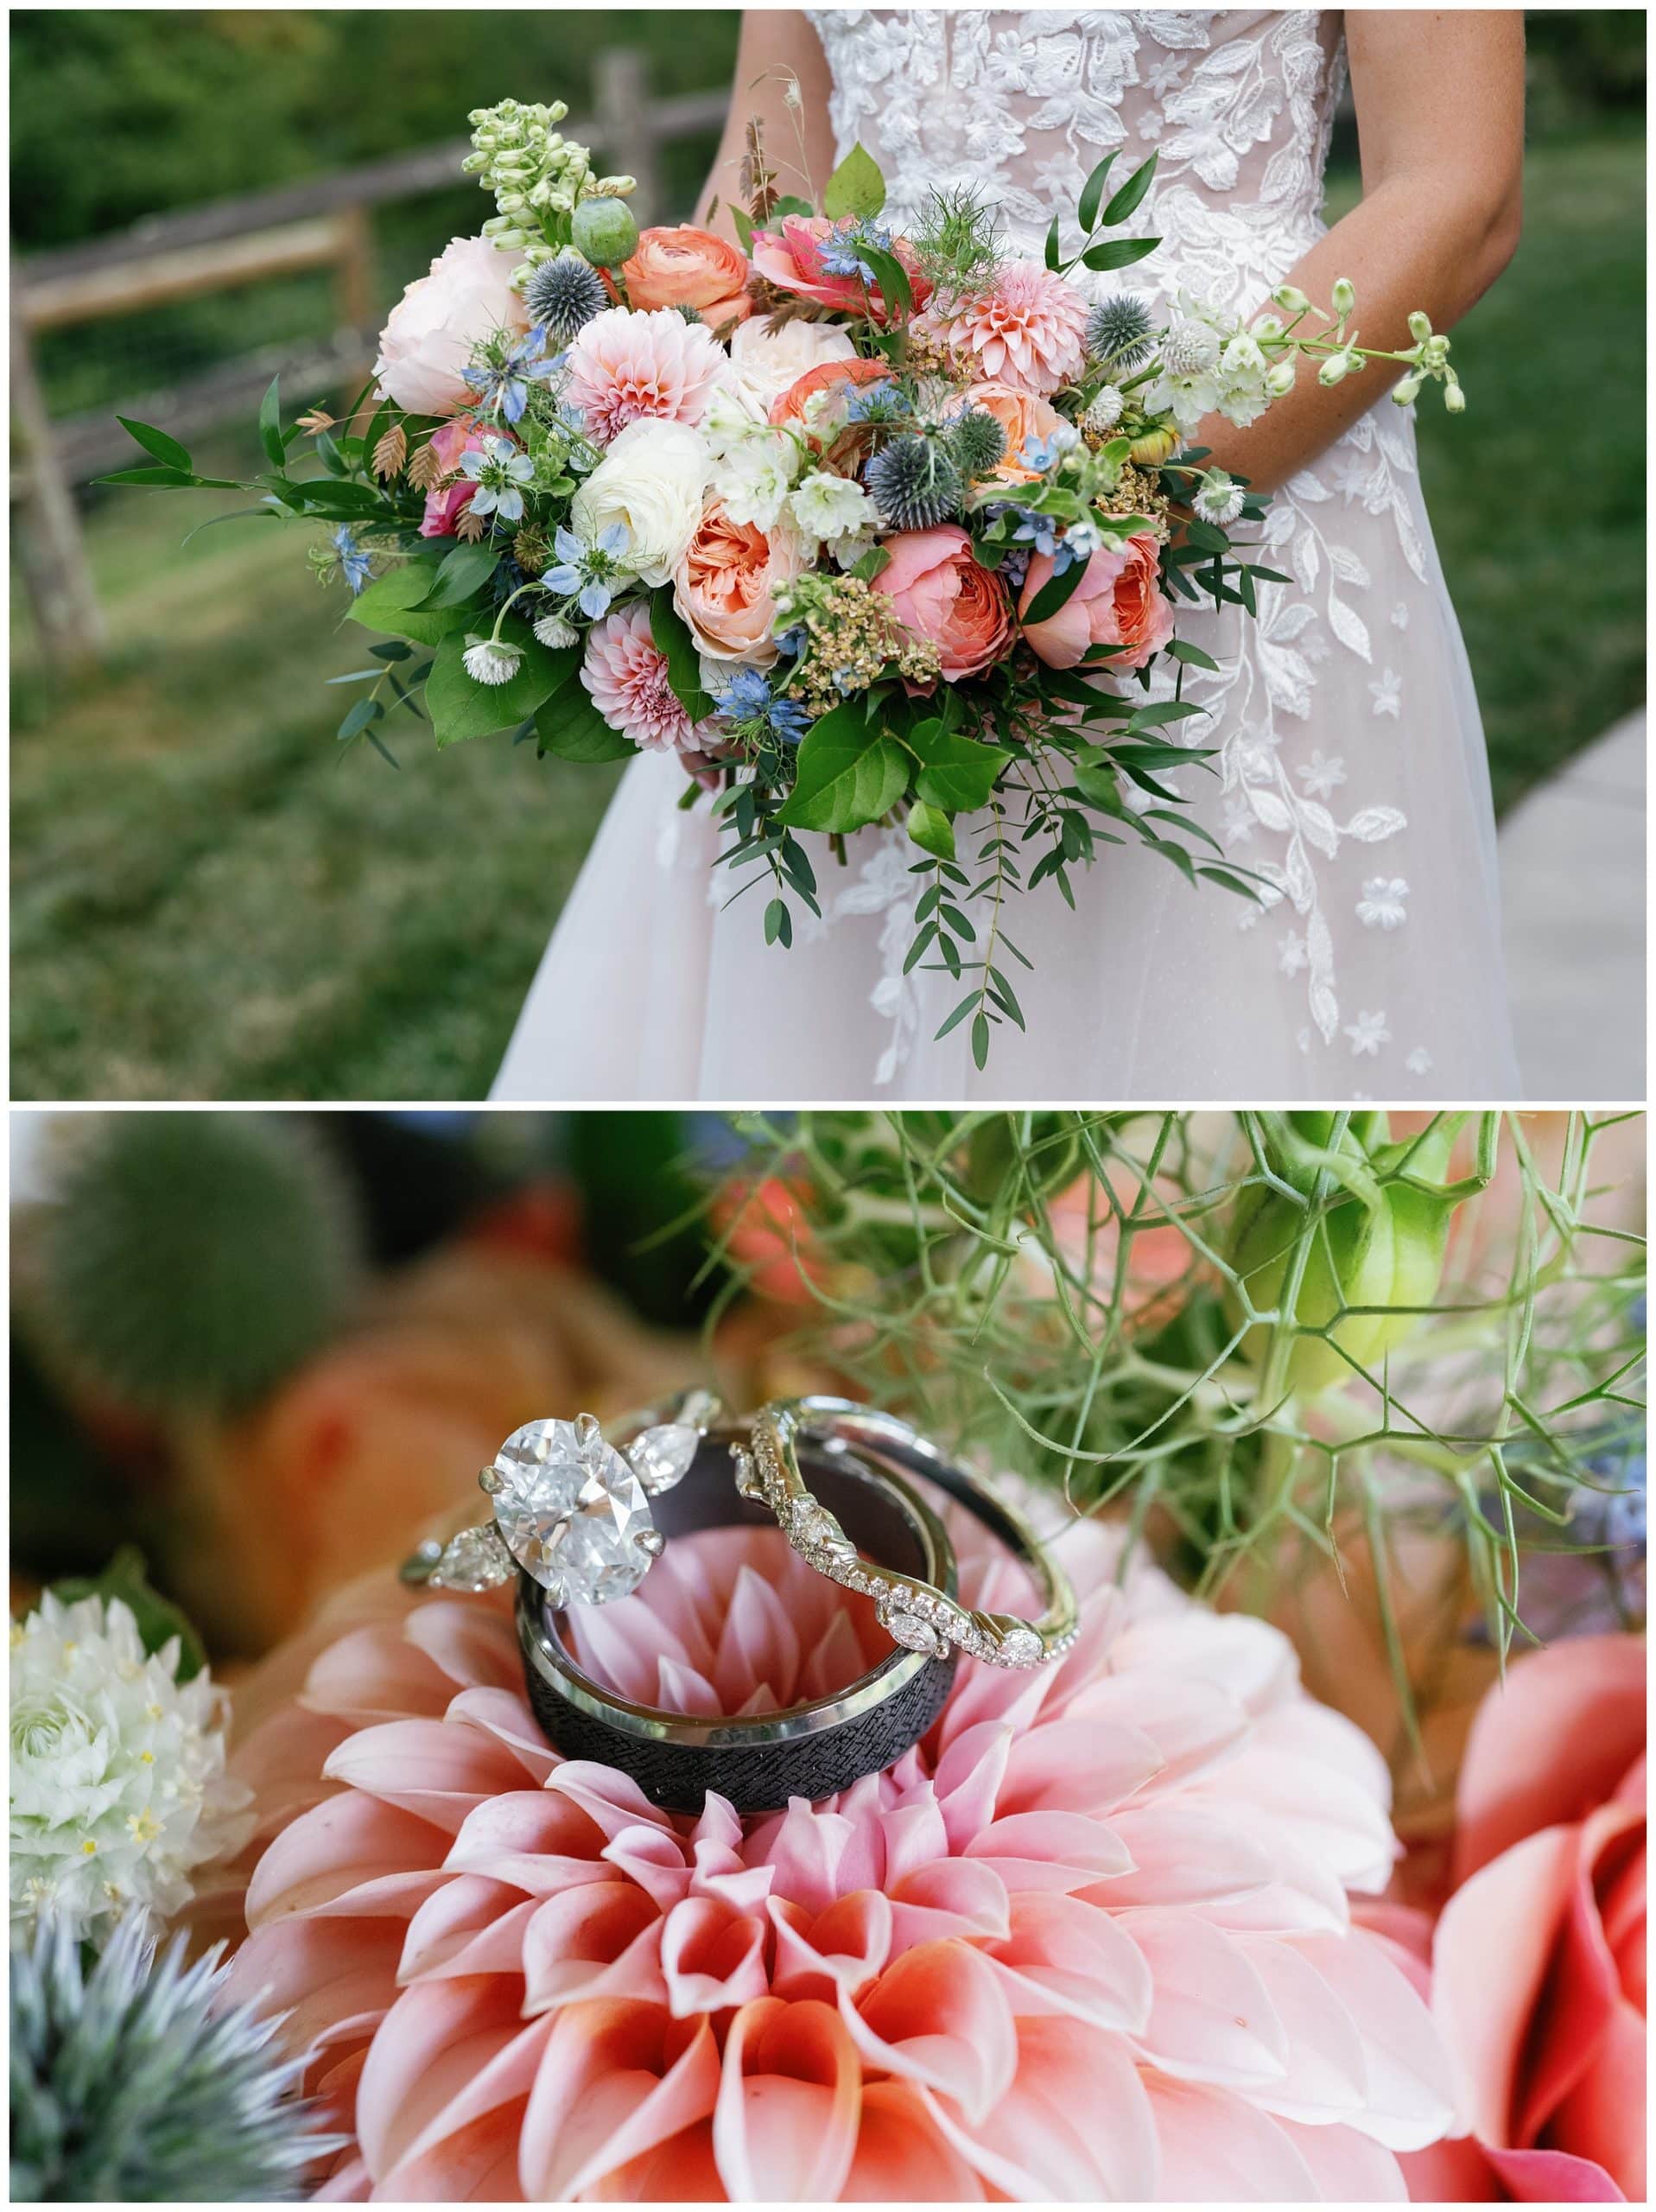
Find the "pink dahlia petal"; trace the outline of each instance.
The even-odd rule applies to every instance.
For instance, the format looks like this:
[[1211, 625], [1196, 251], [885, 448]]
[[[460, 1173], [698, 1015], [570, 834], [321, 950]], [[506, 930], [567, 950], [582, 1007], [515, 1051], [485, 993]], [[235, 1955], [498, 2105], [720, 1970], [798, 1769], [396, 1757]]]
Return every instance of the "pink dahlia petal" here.
[[948, 1942], [924, 1946], [899, 1957], [854, 2010], [841, 1999], [841, 2015], [864, 2058], [875, 2068], [935, 2088], [958, 2105], [970, 2120], [980, 2120], [1009, 2088], [1016, 2069], [1017, 2048], [1013, 2015], [1004, 1986], [989, 1961], [964, 1943]]
[[605, 617], [589, 631], [580, 678], [607, 723], [638, 747], [650, 750], [670, 751], [688, 747], [694, 732], [689, 716], [671, 690], [666, 658], [652, 640], [649, 605], [641, 600]]
[[1146, 1961], [1154, 1986], [1151, 2016], [1140, 2039], [1146, 2055], [1164, 2072], [1243, 2089], [1264, 2088], [1274, 2095], [1287, 2079], [1289, 2042], [1259, 1975], [1240, 1943], [1192, 1916], [1164, 1910], [1133, 1914], [1127, 1929]]
[[1452, 2082], [1452, 2069], [1426, 2005], [1384, 1942], [1359, 1929], [1342, 1936], [1320, 1935], [1304, 1938], [1296, 1947], [1329, 1985], [1355, 2023], [1363, 2041], [1367, 2093], [1364, 2110], [1352, 2123], [1393, 2150], [1418, 2150], [1462, 2124]]
[[[527, 2094], [533, 2069], [519, 2058], [502, 2070], [494, 2063], [526, 2034], [511, 1980], [469, 1977], [459, 1981], [435, 1980], [413, 1986], [400, 1994], [383, 2021], [365, 2062], [358, 2092], [356, 2127], [365, 2161], [377, 2177], [388, 2177], [400, 2161], [473, 2120], [496, 2101]], [[546, 2034], [536, 2023], [526, 2032], [536, 2060]]]
[[1158, 2144], [1149, 2101], [1139, 2069], [1121, 2041], [1072, 2019], [1025, 2018], [1018, 2022], [1018, 2055], [1014, 2082], [986, 2121], [976, 2121], [946, 2098], [927, 2091], [926, 2101], [944, 2134], [990, 2186], [1017, 2202], [1140, 2202], [1159, 2196]]
[[660, 1954], [669, 2007], [676, 2018], [698, 2012], [719, 2012], [767, 1995], [769, 1985], [765, 1960], [767, 1929], [764, 1921], [738, 1910], [715, 1897], [687, 1897], [673, 1906], [661, 1923]]
[[[565, 2201], [601, 2194], [600, 2183], [712, 2115], [718, 2094], [720, 2056], [707, 2017], [674, 2024], [661, 2007], [608, 1999], [574, 2005], [555, 2016], [550, 2040], [522, 2124], [519, 2168], [524, 2195], [535, 2202]], [[694, 2195], [693, 2177], [680, 2167], [685, 2196]], [[670, 2184], [659, 2194], [670, 2200], [681, 2192]]]
[[980, 2202], [985, 2194], [976, 2172], [939, 2128], [923, 2093], [908, 2083], [892, 2081], [871, 2082], [863, 2088], [856, 2152], [840, 2197], [841, 2202], [890, 2203]]
[[[398, 1983], [404, 1985], [421, 1979], [469, 1972], [519, 1971], [523, 1936], [536, 1906], [511, 1885], [482, 1876], [463, 1875], [449, 1878], [419, 1906], [410, 1919], [398, 1967]], [[493, 1961], [504, 1942], [514, 1946], [504, 1966], [479, 1964], [484, 1959]]]
[[944, 314], [931, 309], [917, 320], [917, 327], [975, 354], [987, 377], [1044, 397], [1074, 378], [1082, 366], [1088, 307], [1082, 296], [1063, 277], [1033, 261], [1015, 261], [1003, 267], [987, 289], [951, 305]]
[[1408, 2202], [1412, 2193], [1396, 2156], [1348, 2126], [1308, 2126], [1278, 2118], [1278, 2127], [1310, 2171], [1319, 2198], [1329, 2202]]
[[402, 1630], [406, 1642], [428, 1656], [453, 1685], [510, 1689], [522, 1695], [523, 1668], [515, 1636], [497, 1614], [484, 1611], [462, 1599], [425, 1604], [409, 1617]]
[[766, 1903], [775, 1933], [775, 1953], [771, 1980], [777, 1994], [790, 1998], [809, 1997], [834, 2002], [841, 1990], [853, 1998], [877, 1976], [894, 1950], [892, 1904], [881, 1891], [867, 1890], [843, 1897], [815, 1916], [799, 1905], [771, 1897]]
[[407, 1883], [411, 1890], [430, 1885], [440, 1835], [426, 1821], [370, 1797], [346, 1791], [314, 1808], [282, 1831], [262, 1857], [247, 1889], [246, 1914], [251, 1929], [298, 1914], [314, 1914], [341, 1896], [352, 1896], [389, 1882]]
[[663, 1972], [663, 1924], [652, 1898], [627, 1880], [605, 1880], [583, 1885], [537, 1903], [522, 1933], [519, 1956], [525, 1981], [522, 2009], [532, 2014], [582, 1999], [624, 1999], [660, 2004], [670, 1986]]
[[1104, 1878], [1125, 1876], [1133, 1870], [1132, 1856], [1111, 1827], [1082, 1815], [1048, 1811], [1014, 1815], [992, 1822], [967, 1846], [967, 1856], [992, 1866], [1010, 1891], [1037, 1890], [1075, 1891], [1085, 1888]]
[[1065, 2014], [1101, 2028], [1139, 2036], [1148, 2029], [1155, 1990], [1150, 1966], [1124, 1923], [1074, 1897], [1057, 1893], [1026, 1892], [1012, 1900], [1009, 1933], [988, 1949], [1009, 1986], [1010, 2001], [1018, 2015]]
[[996, 1941], [1009, 1934], [1012, 1923], [1012, 1904], [1006, 1885], [992, 1866], [967, 1859], [951, 1859], [915, 1870], [891, 1887], [894, 1953], [947, 1937], [960, 1936]]
[[1232, 2091], [1207, 2082], [1152, 2076], [1147, 2084], [1159, 2145], [1160, 2196], [1169, 2201], [1310, 2202], [1317, 2201], [1321, 2192], [1290, 2131]]
[[743, 2006], [730, 2023], [714, 2125], [714, 2153], [726, 2189], [733, 2201], [814, 2202], [836, 2199], [855, 2156], [861, 2076], [856, 2052], [832, 2007], [818, 2001], [788, 2002], [767, 1996]]
[[326, 1776], [367, 1796], [399, 1807], [454, 1834], [474, 1807], [503, 1791], [522, 1784], [525, 1773], [521, 1761], [481, 1731], [455, 1726], [435, 1719], [387, 1722], [359, 1731], [331, 1753], [323, 1770]]
[[600, 1856], [603, 1838], [581, 1808], [568, 1799], [540, 1790], [519, 1790], [504, 1793], [479, 1806], [468, 1815], [442, 1862], [450, 1873], [479, 1873], [511, 1885], [531, 1895], [550, 1895], [581, 1881], [604, 1879], [607, 1871]]

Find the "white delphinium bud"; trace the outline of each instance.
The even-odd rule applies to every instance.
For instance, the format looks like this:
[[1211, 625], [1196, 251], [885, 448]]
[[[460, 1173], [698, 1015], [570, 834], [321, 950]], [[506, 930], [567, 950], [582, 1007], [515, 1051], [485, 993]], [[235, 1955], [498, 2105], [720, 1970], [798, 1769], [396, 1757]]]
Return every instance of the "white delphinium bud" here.
[[27, 1928], [48, 1908], [84, 1937], [105, 1930], [130, 1910], [152, 1920], [171, 1917], [190, 1899], [193, 1870], [239, 1848], [251, 1829], [251, 1790], [225, 1776], [223, 1694], [205, 1669], [182, 1686], [177, 1681], [178, 1641], [147, 1656], [131, 1610], [119, 1599], [91, 1597], [67, 1605], [48, 1592], [35, 1611], [12, 1629], [10, 1687], [10, 1909], [14, 1932]]
[[1107, 384], [1100, 390], [1088, 407], [1084, 419], [1087, 427], [1104, 435], [1114, 429], [1120, 420], [1126, 404], [1123, 393], [1114, 385]]
[[1423, 379], [1418, 375], [1412, 375], [1405, 378], [1396, 385], [1391, 396], [1394, 404], [1401, 407], [1409, 407], [1415, 402], [1422, 387]]
[[1205, 471], [1191, 503], [1199, 519], [1218, 527], [1226, 527], [1240, 515], [1244, 501], [1244, 490], [1222, 469], [1215, 467]]
[[1336, 315], [1344, 318], [1355, 310], [1356, 301], [1355, 288], [1349, 279], [1342, 277], [1335, 281], [1331, 293], [1332, 304]]
[[579, 632], [572, 624], [554, 612], [540, 617], [533, 625], [533, 633], [539, 643], [551, 650], [567, 650], [579, 642]]
[[1309, 311], [1311, 304], [1307, 296], [1297, 286], [1285, 283], [1274, 289], [1271, 296], [1273, 302], [1290, 315], [1302, 315]]
[[1323, 361], [1318, 371], [1318, 382], [1325, 387], [1331, 388], [1342, 382], [1351, 370], [1352, 363], [1349, 355], [1343, 351], [1330, 355]]
[[466, 673], [477, 683], [492, 686], [506, 683], [517, 673], [522, 657], [521, 648], [507, 641], [469, 636], [461, 658]]
[[1408, 315], [1407, 321], [1411, 334], [1417, 343], [1424, 345], [1433, 334], [1430, 319], [1423, 311], [1416, 310]]
[[1273, 364], [1266, 372], [1265, 380], [1266, 389], [1272, 398], [1285, 397], [1294, 388], [1297, 374], [1298, 357], [1291, 355]]
[[1463, 390], [1451, 373], [1445, 385], [1443, 395], [1443, 402], [1446, 411], [1452, 414], [1458, 414], [1464, 411], [1466, 404]]

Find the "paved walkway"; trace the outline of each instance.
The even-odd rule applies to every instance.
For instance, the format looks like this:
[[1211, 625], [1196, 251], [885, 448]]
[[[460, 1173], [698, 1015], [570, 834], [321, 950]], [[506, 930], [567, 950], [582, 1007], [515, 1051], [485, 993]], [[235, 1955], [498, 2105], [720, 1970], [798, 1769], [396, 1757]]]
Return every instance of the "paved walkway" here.
[[1529, 795], [1502, 825], [1499, 843], [1507, 963], [1520, 1061], [1527, 1097], [1563, 1103], [1645, 1101], [1646, 937], [1646, 716], [1642, 710], [1614, 727], [1559, 775]]

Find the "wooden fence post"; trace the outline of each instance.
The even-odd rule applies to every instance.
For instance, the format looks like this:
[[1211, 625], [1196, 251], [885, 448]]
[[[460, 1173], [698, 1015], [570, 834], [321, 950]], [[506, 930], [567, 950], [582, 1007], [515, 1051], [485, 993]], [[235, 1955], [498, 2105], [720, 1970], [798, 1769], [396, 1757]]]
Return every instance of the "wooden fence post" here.
[[21, 287], [16, 257], [12, 257], [10, 356], [13, 474], [21, 486], [20, 550], [28, 594], [44, 651], [54, 664], [74, 669], [98, 658], [106, 645], [106, 630], [96, 595], [73, 497], [55, 461], [50, 425], [34, 365], [29, 334], [20, 314]]
[[649, 110], [646, 67], [643, 55], [634, 48], [602, 50], [596, 59], [595, 77], [599, 129], [596, 134], [608, 173], [632, 175], [638, 181], [630, 203], [641, 228], [653, 222], [662, 205], [657, 145]]

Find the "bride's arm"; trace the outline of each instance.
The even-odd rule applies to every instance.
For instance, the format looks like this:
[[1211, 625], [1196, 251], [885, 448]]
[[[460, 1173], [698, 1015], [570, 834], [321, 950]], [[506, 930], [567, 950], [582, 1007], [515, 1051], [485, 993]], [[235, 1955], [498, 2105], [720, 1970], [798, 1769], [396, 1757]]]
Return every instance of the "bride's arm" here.
[[[765, 150], [782, 192], [816, 202], [834, 164], [834, 143], [828, 108], [832, 85], [826, 59], [815, 33], [803, 11], [752, 10], [744, 12], [727, 120], [708, 180], [698, 200], [696, 221], [734, 239], [729, 207], [743, 200], [739, 179], [748, 122], [757, 118], [763, 128]], [[706, 211], [716, 196], [720, 205], [709, 226]], [[796, 81], [799, 105], [790, 97]]]
[[[1523, 132], [1522, 15], [1517, 10], [1398, 10], [1358, 9], [1345, 13], [1351, 75], [1361, 142], [1364, 198], [1287, 275], [1320, 308], [1326, 308], [1334, 280], [1347, 276], [1355, 287], [1360, 342], [1390, 349], [1410, 345], [1406, 315], [1424, 308], [1437, 330], [1449, 329], [1492, 284], [1513, 255], [1520, 232]], [[1392, 380], [1380, 363], [1326, 389], [1304, 363], [1295, 391], [1245, 430], [1214, 416], [1197, 434], [1217, 460], [1268, 491], [1304, 466], [1375, 403]], [[1437, 404], [1430, 386], [1419, 404]]]

